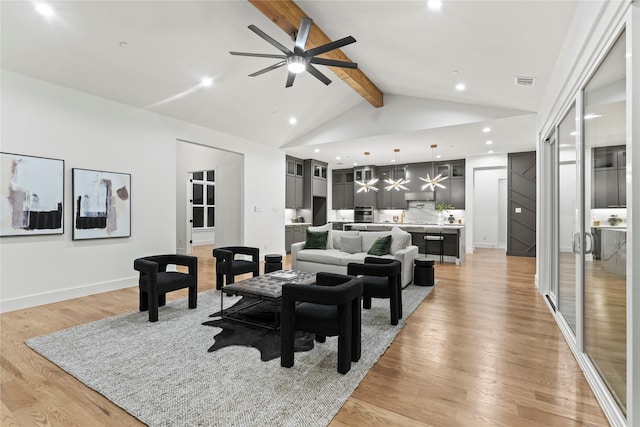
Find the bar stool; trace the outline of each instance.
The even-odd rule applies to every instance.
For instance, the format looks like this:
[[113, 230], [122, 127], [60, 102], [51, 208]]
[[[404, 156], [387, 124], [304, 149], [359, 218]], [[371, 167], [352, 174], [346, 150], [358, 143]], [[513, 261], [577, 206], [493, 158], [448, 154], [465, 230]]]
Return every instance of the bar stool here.
[[[439, 241], [439, 252], [434, 255], [440, 255], [440, 263], [443, 264], [444, 250], [444, 236], [441, 231], [437, 232], [427, 232], [424, 238], [426, 246], [431, 241]], [[425, 254], [427, 253], [427, 248], [425, 245]]]
[[433, 286], [435, 282], [434, 279], [434, 261], [432, 260], [415, 259], [414, 262], [415, 265], [414, 270], [414, 284], [420, 286]]

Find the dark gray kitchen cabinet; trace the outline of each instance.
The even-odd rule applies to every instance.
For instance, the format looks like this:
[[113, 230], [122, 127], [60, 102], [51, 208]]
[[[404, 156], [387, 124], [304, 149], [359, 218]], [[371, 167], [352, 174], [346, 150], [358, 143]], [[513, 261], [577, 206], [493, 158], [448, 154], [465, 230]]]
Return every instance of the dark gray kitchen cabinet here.
[[435, 162], [433, 168], [435, 176], [441, 175], [448, 178], [440, 183], [446, 188], [435, 187], [435, 205], [442, 203], [453, 205], [457, 209], [465, 209], [465, 160], [454, 160], [447, 162]]
[[305, 224], [295, 224], [291, 225], [287, 224], [285, 227], [285, 248], [286, 252], [291, 252], [291, 245], [294, 243], [301, 242], [306, 240], [306, 232], [309, 226]]
[[354, 205], [354, 173], [353, 169], [341, 169], [332, 171], [332, 209], [353, 209]]
[[312, 197], [327, 197], [327, 163], [312, 159], [304, 160], [305, 170], [305, 176], [307, 179], [307, 197], [308, 203], [305, 204], [305, 208], [310, 208], [312, 205]]
[[594, 147], [592, 150], [592, 204], [591, 208], [619, 208], [626, 207], [626, 145], [620, 145], [618, 146]]
[[396, 189], [386, 190], [386, 189], [390, 184], [384, 180], [390, 179], [394, 181], [406, 177], [406, 167], [401, 167], [390, 166], [378, 168], [378, 178], [379, 176], [378, 186], [379, 190], [376, 196], [377, 208], [380, 209], [407, 209], [407, 204], [405, 197], [406, 190], [394, 190]]
[[[377, 207], [377, 197], [376, 192], [372, 190], [365, 192], [364, 190], [360, 191], [363, 186], [354, 183], [354, 206], [358, 206]], [[377, 178], [377, 171], [375, 166], [365, 166], [354, 168], [354, 181], [356, 182], [367, 183]]]
[[285, 204], [285, 208], [294, 209], [303, 208], [304, 202], [304, 165], [302, 160], [293, 157], [287, 156], [286, 161]]

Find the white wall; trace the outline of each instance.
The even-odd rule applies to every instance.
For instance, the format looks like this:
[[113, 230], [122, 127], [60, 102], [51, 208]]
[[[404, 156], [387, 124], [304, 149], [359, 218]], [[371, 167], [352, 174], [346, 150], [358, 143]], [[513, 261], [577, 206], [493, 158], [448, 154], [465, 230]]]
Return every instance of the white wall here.
[[[277, 149], [138, 109], [8, 71], [2, 69], [1, 130], [2, 151], [65, 159], [65, 234], [55, 236], [26, 236], [2, 238], [0, 242], [0, 311], [6, 311], [136, 285], [137, 281], [132, 261], [137, 257], [176, 251], [176, 140], [182, 139], [245, 154], [244, 176], [239, 177], [245, 184], [243, 206], [244, 243], [279, 252], [284, 252], [284, 207], [285, 155]], [[75, 167], [132, 173], [132, 236], [128, 238], [76, 241], [71, 240], [71, 170]], [[253, 212], [253, 206], [263, 207], [260, 212]]]

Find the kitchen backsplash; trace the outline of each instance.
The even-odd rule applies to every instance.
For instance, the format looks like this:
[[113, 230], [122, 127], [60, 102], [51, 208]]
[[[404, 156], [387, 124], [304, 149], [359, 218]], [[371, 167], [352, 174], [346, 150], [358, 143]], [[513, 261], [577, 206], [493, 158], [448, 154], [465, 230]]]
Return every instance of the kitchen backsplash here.
[[[414, 201], [409, 202], [408, 209], [404, 210], [405, 215], [404, 219], [404, 223], [425, 223], [434, 224], [438, 222], [438, 213], [435, 208], [436, 203], [432, 202], [425, 202]], [[402, 218], [402, 214], [403, 210], [390, 209], [388, 210], [374, 210], [374, 222], [394, 222], [395, 218], [399, 223]], [[330, 210], [328, 214], [328, 221], [353, 221], [353, 210]], [[447, 222], [449, 214], [453, 214], [456, 224], [460, 218], [465, 224], [465, 210], [458, 210], [454, 209], [447, 212], [445, 220]]]

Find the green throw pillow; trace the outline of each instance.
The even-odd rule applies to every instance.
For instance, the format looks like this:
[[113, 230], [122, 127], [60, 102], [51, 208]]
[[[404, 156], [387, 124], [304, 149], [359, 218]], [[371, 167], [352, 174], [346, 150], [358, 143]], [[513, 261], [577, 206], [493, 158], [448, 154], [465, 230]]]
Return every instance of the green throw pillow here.
[[328, 231], [313, 231], [307, 230], [306, 235], [305, 249], [326, 249], [328, 235]]
[[367, 254], [372, 255], [380, 256], [389, 253], [391, 242], [391, 235], [380, 237], [373, 243]]

